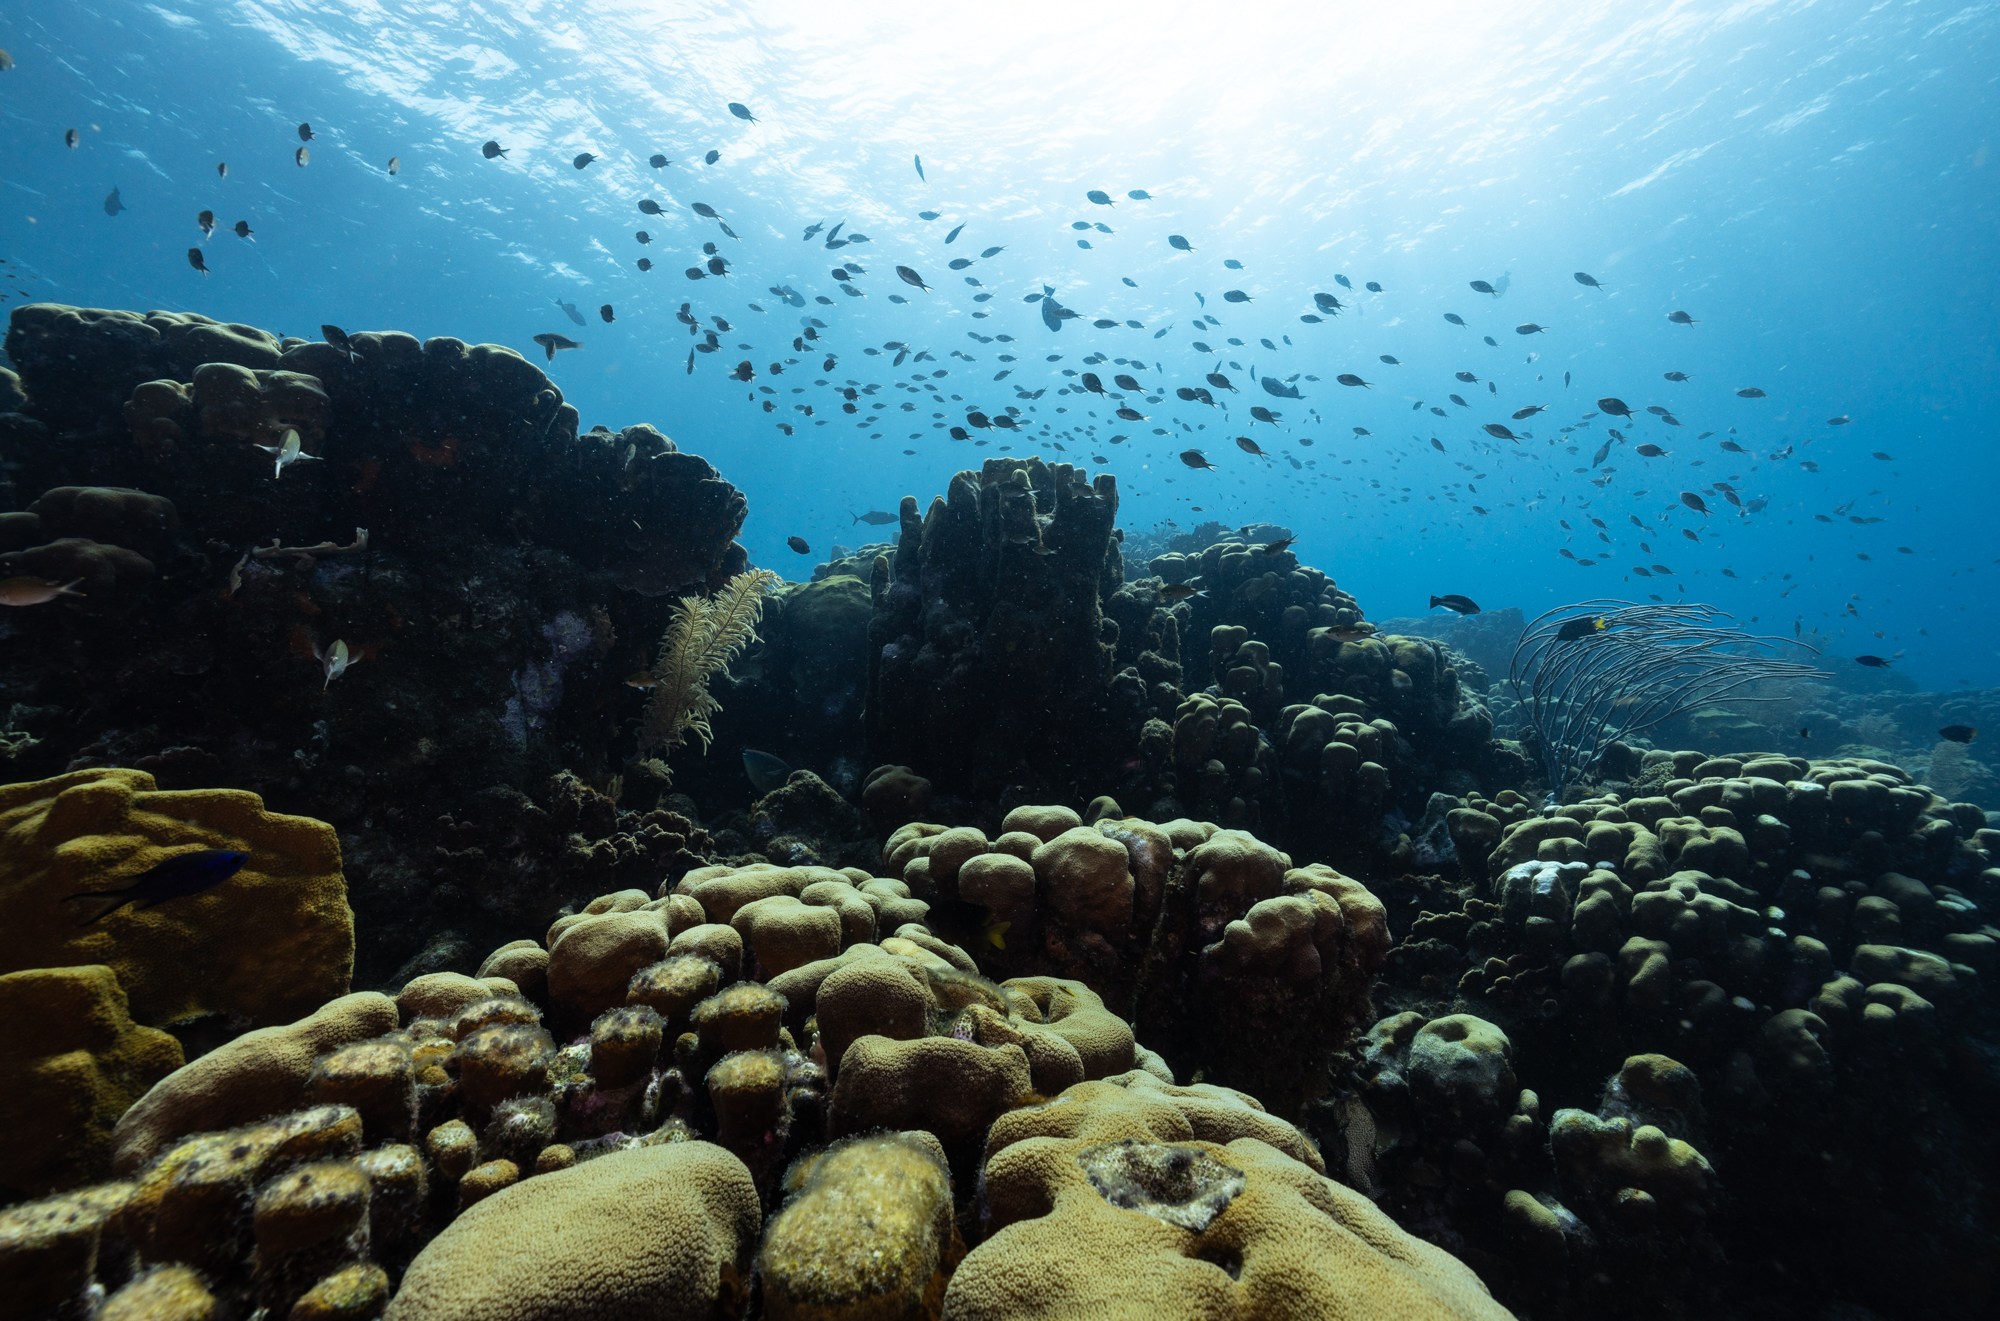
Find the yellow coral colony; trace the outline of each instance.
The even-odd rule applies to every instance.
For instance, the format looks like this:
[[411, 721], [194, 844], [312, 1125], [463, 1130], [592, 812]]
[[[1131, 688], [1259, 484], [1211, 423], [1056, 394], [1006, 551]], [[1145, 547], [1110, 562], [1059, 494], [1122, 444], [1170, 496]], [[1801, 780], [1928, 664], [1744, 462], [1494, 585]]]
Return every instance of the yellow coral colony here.
[[659, 656], [651, 672], [657, 684], [647, 703], [640, 735], [640, 755], [669, 754], [693, 732], [706, 748], [712, 736], [708, 720], [722, 709], [707, 686], [753, 640], [765, 598], [781, 581], [775, 572], [758, 569], [736, 574], [714, 598], [691, 597], [679, 606], [662, 641]]
[[[258, 795], [236, 789], [158, 791], [151, 776], [132, 769], [75, 771], [52, 779], [0, 788], [0, 970], [108, 965], [129, 999], [132, 1019], [154, 1027], [219, 1013], [255, 1026], [287, 1022], [348, 991], [355, 947], [337, 834], [324, 822], [265, 811]], [[247, 852], [248, 864], [223, 885], [148, 909], [124, 908], [95, 924], [81, 925], [70, 895], [113, 888], [190, 844]]]

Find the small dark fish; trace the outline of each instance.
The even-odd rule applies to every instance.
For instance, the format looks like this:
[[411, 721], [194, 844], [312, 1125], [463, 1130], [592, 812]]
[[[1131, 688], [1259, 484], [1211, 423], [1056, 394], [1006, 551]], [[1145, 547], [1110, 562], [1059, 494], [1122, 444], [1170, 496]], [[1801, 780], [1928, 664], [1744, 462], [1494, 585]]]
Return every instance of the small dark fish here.
[[1353, 286], [1349, 278], [1342, 274], [1336, 273], [1334, 277], [1335, 281], [1344, 288], [1351, 290]]
[[1562, 642], [1573, 641], [1592, 636], [1607, 628], [1607, 621], [1601, 617], [1586, 617], [1572, 619], [1563, 624], [1556, 634], [1556, 640]]
[[1616, 397], [1604, 397], [1597, 400], [1598, 409], [1611, 416], [1636, 421], [1631, 409], [1624, 401]]
[[873, 526], [883, 526], [896, 523], [900, 520], [896, 514], [883, 511], [869, 511], [865, 513], [854, 515], [852, 519], [853, 523], [863, 523]]
[[211, 236], [215, 228], [215, 217], [213, 212], [209, 210], [203, 210], [198, 214], [197, 222], [204, 235], [204, 239]]
[[1373, 281], [1368, 281], [1363, 287], [1370, 292], [1379, 293], [1383, 292], [1383, 287], [1379, 282]]
[[754, 366], [749, 360], [742, 360], [731, 373], [732, 378], [740, 382], [747, 383], [753, 380], [756, 374]]
[[394, 177], [398, 175], [400, 171], [400, 156], [392, 156], [386, 164], [385, 171], [389, 176]]
[[1854, 657], [1857, 664], [1870, 668], [1891, 668], [1891, 662], [1887, 659], [1873, 655], [1865, 654]]
[[607, 303], [600, 306], [598, 310], [602, 321], [608, 324], [614, 322], [615, 318], [613, 304]]
[[899, 265], [895, 269], [898, 276], [903, 282], [924, 291], [930, 291], [931, 287], [927, 285], [920, 274], [909, 266]]
[[219, 178], [226, 178], [228, 173], [228, 166], [226, 162], [218, 162], [216, 169]]
[[1747, 387], [1736, 390], [1736, 394], [1738, 398], [1753, 399], [1764, 398], [1768, 396], [1763, 389], [1756, 387]]
[[1705, 516], [1710, 512], [1701, 496], [1696, 493], [1688, 491], [1682, 491], [1679, 497], [1682, 504], [1688, 508]]
[[810, 544], [802, 537], [795, 535], [787, 537], [786, 543], [789, 548], [798, 554], [811, 554]]
[[1161, 601], [1171, 604], [1187, 600], [1201, 593], [1202, 589], [1191, 583], [1169, 584], [1159, 590], [1158, 595]]
[[557, 333], [542, 333], [532, 337], [535, 343], [544, 348], [547, 360], [552, 361], [559, 350], [581, 348], [580, 343]]
[[598, 159], [597, 155], [587, 152], [579, 154], [573, 158], [572, 164], [575, 169], [581, 171]]
[[727, 260], [718, 255], [710, 258], [706, 264], [708, 273], [718, 277], [727, 275], [728, 267]]
[[1462, 327], [1466, 324], [1462, 318], [1457, 313], [1445, 313], [1444, 318], [1448, 323]]
[[704, 155], [703, 159], [705, 164], [713, 165], [719, 161], [720, 153], [718, 149], [711, 149]]
[[726, 107], [731, 114], [741, 120], [753, 123], [758, 122], [751, 110], [741, 102], [729, 102]]
[[663, 209], [658, 202], [651, 199], [641, 199], [637, 204], [638, 209], [644, 214], [653, 215], [664, 215]]
[[705, 218], [720, 219], [719, 214], [711, 205], [703, 202], [693, 202], [689, 205], [696, 214]]
[[1005, 250], [1003, 246], [996, 245], [984, 249], [980, 255], [982, 259], [989, 259], [998, 255]]
[[1669, 452], [1657, 444], [1646, 443], [1636, 447], [1635, 452], [1643, 457], [1653, 458], [1666, 456]]
[[635, 263], [638, 269], [642, 271], [650, 271], [653, 267], [653, 263], [649, 258], [641, 257]]
[[1288, 550], [1297, 540], [1296, 535], [1291, 535], [1269, 543], [1263, 547], [1263, 553], [1267, 555], [1276, 555]]
[[1484, 280], [1474, 280], [1469, 282], [1469, 286], [1473, 291], [1498, 297], [1498, 292], [1492, 284]]
[[239, 238], [247, 240], [251, 239], [253, 235], [252, 228], [246, 220], [238, 220], [233, 227], [233, 231]]
[[1681, 310], [1675, 310], [1666, 315], [1670, 323], [1682, 325], [1692, 325], [1697, 323], [1688, 312]]
[[1970, 744], [1976, 737], [1978, 732], [1975, 727], [1962, 724], [1954, 724], [1941, 727], [1937, 732], [1941, 739], [1962, 744]]
[[80, 135], [77, 129], [72, 128], [65, 131], [64, 141], [67, 148], [74, 149], [78, 147], [80, 142]]
[[1548, 328], [1537, 323], [1528, 322], [1517, 325], [1515, 329], [1515, 334], [1524, 336], [1539, 333], [1545, 333]]
[[1429, 597], [1429, 608], [1443, 607], [1461, 615], [1471, 615], [1480, 613], [1480, 607], [1468, 597], [1457, 594], [1433, 595]]
[[951, 245], [962, 232], [965, 227], [965, 223], [961, 223], [950, 231], [943, 242], [947, 245]]
[[1181, 462], [1192, 469], [1212, 469], [1216, 466], [1208, 461], [1201, 451], [1194, 449], [1189, 449], [1181, 452], [1179, 456]]
[[1679, 383], [1685, 383], [1691, 379], [1687, 373], [1680, 371], [1668, 371], [1663, 374], [1664, 379], [1670, 382]]
[[1239, 289], [1232, 289], [1225, 292], [1223, 296], [1225, 301], [1238, 304], [1246, 304], [1254, 301], [1250, 295]]
[[119, 189], [115, 186], [104, 200], [103, 207], [107, 215], [116, 216], [126, 208], [122, 202]]
[[1268, 457], [1255, 440], [1247, 436], [1239, 436], [1234, 438], [1234, 442], [1240, 450], [1251, 455], [1261, 457]]
[[309, 122], [302, 122], [297, 127], [298, 138], [303, 142], [309, 142], [313, 140], [315, 135]]
[[301, 146], [295, 150], [295, 165], [300, 168], [304, 168], [310, 163], [310, 152], [307, 147]]
[[1486, 433], [1498, 439], [1518, 442], [1520, 437], [1504, 424], [1496, 423], [1485, 424], [1483, 428]]
[[1177, 250], [1185, 252], [1193, 252], [1195, 249], [1185, 237], [1177, 234], [1168, 235], [1167, 241], [1169, 245]]
[[482, 155], [487, 159], [495, 159], [508, 155], [508, 150], [500, 146], [497, 141], [489, 140], [481, 146]]
[[636, 240], [643, 245], [650, 244], [652, 240], [650, 233], [643, 229], [635, 232]]
[[948, 268], [957, 271], [961, 271], [974, 264], [973, 259], [960, 257], [952, 260], [948, 263]]
[[346, 354], [351, 362], [355, 355], [355, 350], [349, 335], [340, 327], [330, 324], [323, 324], [320, 328], [325, 342]]
[[1358, 375], [1351, 373], [1341, 373], [1336, 378], [1337, 383], [1349, 387], [1371, 388], [1371, 384]]
[[554, 300], [555, 305], [559, 307], [573, 323], [582, 326], [587, 324], [586, 319], [580, 310], [574, 305], [558, 298]]
[[209, 272], [205, 264], [205, 260], [200, 248], [192, 247], [187, 250], [187, 258], [192, 268], [206, 276]]
[[1147, 190], [1141, 189], [1128, 190], [1127, 197], [1131, 200], [1151, 200], [1151, 195]]
[[649, 165], [655, 169], [664, 168], [672, 164], [671, 160], [661, 153], [655, 153], [649, 157]]
[[920, 181], [927, 182], [920, 154], [913, 156], [914, 167]]
[[1115, 202], [1105, 190], [1092, 189], [1086, 193], [1087, 200], [1098, 205], [1110, 207], [1115, 206]]
[[140, 874], [127, 886], [114, 890], [83, 892], [67, 896], [68, 900], [89, 899], [108, 899], [116, 901], [81, 924], [91, 925], [128, 904], [136, 903], [142, 911], [172, 899], [200, 894], [224, 882], [237, 873], [248, 860], [248, 853], [237, 851], [204, 849], [171, 857]]
[[1597, 279], [1588, 273], [1579, 271], [1573, 274], [1573, 278], [1578, 284], [1588, 287], [1599, 289], [1604, 288]]
[[1533, 405], [1517, 409], [1512, 415], [1513, 420], [1523, 420], [1547, 410], [1546, 406], [1538, 405]]

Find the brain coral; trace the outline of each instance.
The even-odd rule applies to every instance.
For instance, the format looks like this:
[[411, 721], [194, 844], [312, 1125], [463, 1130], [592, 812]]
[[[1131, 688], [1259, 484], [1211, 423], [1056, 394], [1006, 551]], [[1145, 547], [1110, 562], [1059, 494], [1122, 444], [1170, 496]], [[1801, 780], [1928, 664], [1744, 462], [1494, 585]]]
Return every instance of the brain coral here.
[[747, 1288], [751, 1255], [762, 1223], [758, 1197], [748, 1169], [726, 1150], [703, 1141], [647, 1147], [608, 1155], [564, 1171], [532, 1178], [484, 1199], [460, 1216], [414, 1259], [386, 1316], [392, 1321], [537, 1321], [696, 1318], [735, 1314], [740, 1308], [726, 1305]]
[[[0, 971], [96, 964], [110, 966], [127, 993], [135, 1021], [156, 1026], [214, 1013], [235, 1016], [257, 1026], [290, 1021], [347, 992], [355, 945], [336, 832], [317, 819], [268, 813], [255, 793], [222, 789], [159, 791], [148, 773], [104, 768], [0, 787], [0, 926], [9, 936], [0, 950]], [[236, 875], [201, 893], [174, 898], [147, 909], [132, 904], [91, 922], [92, 905], [69, 902], [81, 892], [120, 889], [157, 863], [195, 848], [245, 851], [250, 859]]]
[[[996, 1123], [988, 1141], [984, 1184], [989, 1236], [964, 1259], [947, 1290], [942, 1315], [952, 1321], [1031, 1317], [1507, 1318], [1470, 1269], [1445, 1252], [1406, 1233], [1364, 1197], [1255, 1136], [1225, 1137], [1212, 1100], [1199, 1102], [1210, 1115], [1210, 1138], [1195, 1138], [1171, 1090], [1144, 1084], [1129, 1093], [1107, 1082], [1071, 1089], [1067, 1105], [1017, 1111]], [[1240, 1111], [1247, 1126], [1273, 1122], [1246, 1106]]]

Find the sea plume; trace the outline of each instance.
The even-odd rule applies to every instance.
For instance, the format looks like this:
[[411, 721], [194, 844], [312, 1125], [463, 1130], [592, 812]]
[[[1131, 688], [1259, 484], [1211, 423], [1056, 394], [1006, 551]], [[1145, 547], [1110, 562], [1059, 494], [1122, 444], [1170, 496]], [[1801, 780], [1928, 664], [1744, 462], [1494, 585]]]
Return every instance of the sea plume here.
[[754, 638], [766, 595], [780, 583], [777, 573], [757, 568], [737, 574], [713, 598], [691, 597], [680, 603], [666, 631], [651, 673], [656, 683], [645, 708], [639, 739], [640, 756], [666, 756], [694, 733], [706, 749], [712, 737], [709, 721], [722, 707], [708, 689], [709, 683], [733, 661]]

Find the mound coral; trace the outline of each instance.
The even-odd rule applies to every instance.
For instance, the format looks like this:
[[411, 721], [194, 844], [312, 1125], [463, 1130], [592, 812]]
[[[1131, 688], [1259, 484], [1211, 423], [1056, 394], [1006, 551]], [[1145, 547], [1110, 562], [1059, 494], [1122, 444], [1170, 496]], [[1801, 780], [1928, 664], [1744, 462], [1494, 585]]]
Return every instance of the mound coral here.
[[[226, 789], [161, 791], [146, 772], [106, 768], [0, 787], [0, 926], [10, 934], [0, 952], [0, 971], [98, 964], [112, 968], [138, 1022], [159, 1026], [210, 1014], [232, 1015], [255, 1025], [285, 1022], [346, 991], [353, 960], [352, 917], [346, 903], [338, 840], [332, 828], [314, 819], [266, 812], [258, 795]], [[72, 902], [81, 893], [120, 889], [165, 860], [195, 848], [240, 851], [249, 858], [225, 883], [148, 907], [135, 903], [88, 922], [102, 901]]]

